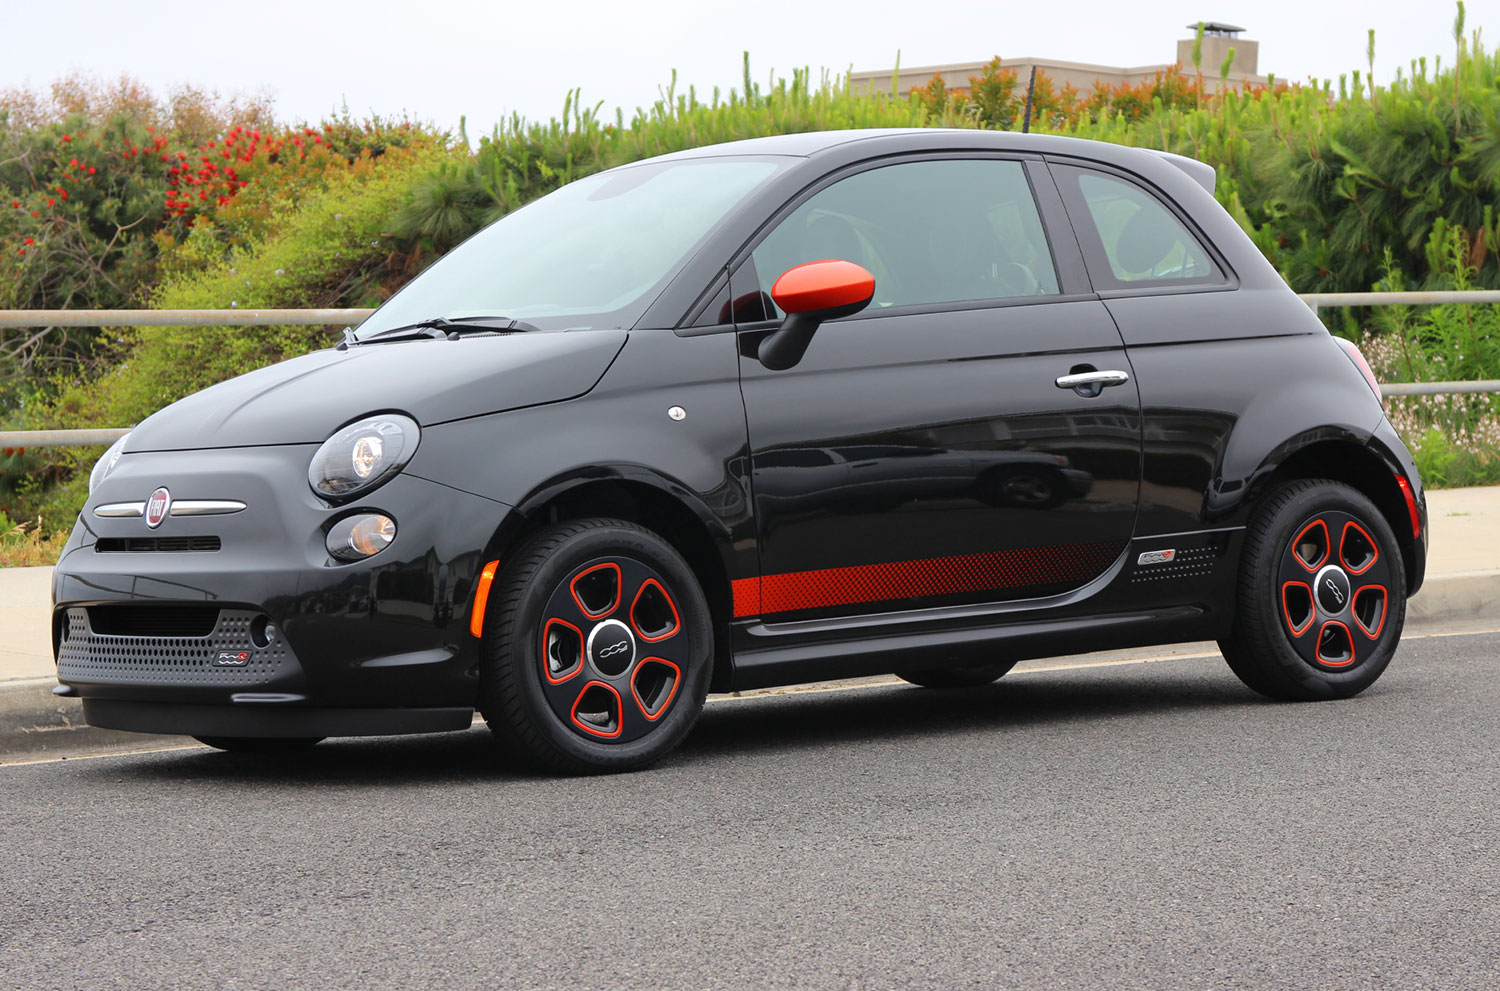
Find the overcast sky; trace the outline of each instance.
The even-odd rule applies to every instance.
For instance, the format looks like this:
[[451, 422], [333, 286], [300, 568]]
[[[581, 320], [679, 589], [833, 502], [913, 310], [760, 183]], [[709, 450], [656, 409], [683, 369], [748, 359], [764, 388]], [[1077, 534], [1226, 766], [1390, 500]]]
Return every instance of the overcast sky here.
[[[652, 101], [675, 67], [681, 88], [693, 83], [701, 94], [738, 84], [742, 51], [749, 51], [756, 79], [806, 65], [833, 71], [890, 68], [899, 50], [902, 65], [917, 66], [1028, 56], [1123, 66], [1170, 62], [1189, 22], [1216, 20], [1242, 26], [1260, 45], [1260, 70], [1291, 80], [1331, 76], [1365, 65], [1366, 31], [1377, 31], [1377, 75], [1383, 82], [1416, 56], [1442, 54], [1451, 61], [1454, 5], [1446, 0], [1371, 0], [1357, 3], [1320, 0], [1022, 0], [917, 0], [704, 2], [567, 0], [517, 3], [468, 0], [253, 1], [73, 0], [64, 6], [27, 0], [0, 0], [0, 89], [25, 83], [39, 89], [73, 69], [109, 78], [129, 72], [159, 92], [184, 82], [227, 93], [266, 92], [282, 118], [316, 120], [346, 104], [353, 114], [407, 115], [451, 128], [466, 114], [474, 137], [513, 112], [544, 119], [559, 114], [568, 89], [581, 86], [585, 102], [632, 108]], [[1468, 27], [1489, 27], [1491, 41], [1500, 36], [1500, 0], [1468, 2]]]

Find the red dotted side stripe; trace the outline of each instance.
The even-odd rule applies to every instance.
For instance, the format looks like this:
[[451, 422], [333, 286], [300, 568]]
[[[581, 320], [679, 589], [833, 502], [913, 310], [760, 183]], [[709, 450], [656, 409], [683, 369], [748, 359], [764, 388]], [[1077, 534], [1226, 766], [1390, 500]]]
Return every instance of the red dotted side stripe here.
[[786, 573], [734, 580], [732, 587], [735, 618], [785, 612], [900, 599], [917, 598], [1087, 580], [1102, 572], [1126, 545], [1121, 540], [1017, 549], [985, 553]]

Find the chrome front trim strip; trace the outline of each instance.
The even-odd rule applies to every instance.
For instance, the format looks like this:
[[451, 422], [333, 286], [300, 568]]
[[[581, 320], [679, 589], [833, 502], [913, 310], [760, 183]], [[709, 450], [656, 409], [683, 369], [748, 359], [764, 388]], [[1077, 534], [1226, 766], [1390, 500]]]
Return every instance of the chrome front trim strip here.
[[[246, 510], [246, 504], [236, 500], [180, 500], [173, 503], [170, 508], [170, 516], [199, 516], [231, 514]], [[143, 517], [145, 502], [119, 503], [99, 505], [94, 511], [94, 515], [103, 518], [128, 518]]]
[[140, 517], [144, 515], [145, 502], [135, 503], [117, 503], [100, 505], [93, 511], [96, 516], [106, 518], [131, 517]]
[[240, 512], [247, 508], [245, 503], [234, 500], [178, 500], [172, 504], [170, 512], [171, 516], [189, 516], [220, 515]]

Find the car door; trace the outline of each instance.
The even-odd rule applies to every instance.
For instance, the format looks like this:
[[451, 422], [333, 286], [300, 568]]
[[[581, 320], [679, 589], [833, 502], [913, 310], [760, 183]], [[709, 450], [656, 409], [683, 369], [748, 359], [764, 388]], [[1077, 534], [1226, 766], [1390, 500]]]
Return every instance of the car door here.
[[[1117, 329], [1086, 281], [1077, 245], [1064, 223], [1058, 194], [1040, 161], [975, 155], [886, 160], [839, 173], [790, 204], [731, 277], [741, 340], [741, 381], [747, 417], [761, 576], [735, 583], [736, 615], [785, 620], [880, 614], [910, 609], [1044, 597], [1070, 592], [1101, 576], [1118, 559], [1132, 533], [1140, 482], [1140, 416], [1136, 390]], [[861, 314], [821, 325], [800, 363], [785, 371], [770, 371], [754, 358], [756, 346], [780, 317], [768, 295], [777, 277], [793, 265], [831, 257], [857, 263], [876, 276], [875, 298]], [[1076, 388], [1062, 378], [1085, 375]]]
[[[1198, 529], [1212, 513], [1208, 503], [1230, 434], [1246, 401], [1245, 391], [1275, 376], [1284, 351], [1265, 344], [1263, 320], [1274, 320], [1275, 305], [1286, 303], [1282, 293], [1264, 293], [1270, 299], [1261, 307], [1247, 303], [1230, 268], [1182, 210], [1137, 177], [1094, 163], [1057, 159], [1049, 169], [1066, 206], [1094, 286], [1112, 316], [1131, 355], [1143, 401], [1143, 498], [1137, 533], [1171, 533]], [[1250, 348], [1233, 342], [1236, 338], [1254, 341]], [[1262, 374], [1245, 374], [1252, 367]]]

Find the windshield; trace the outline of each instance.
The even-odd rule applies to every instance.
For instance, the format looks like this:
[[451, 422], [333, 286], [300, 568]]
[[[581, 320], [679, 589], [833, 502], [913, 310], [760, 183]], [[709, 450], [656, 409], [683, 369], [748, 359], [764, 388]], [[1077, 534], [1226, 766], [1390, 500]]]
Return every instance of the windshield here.
[[570, 184], [506, 216], [467, 240], [408, 284], [357, 329], [358, 339], [428, 319], [503, 315], [547, 329], [629, 328], [709, 232], [748, 192], [782, 166], [772, 160], [706, 159], [641, 165], [595, 175]]

